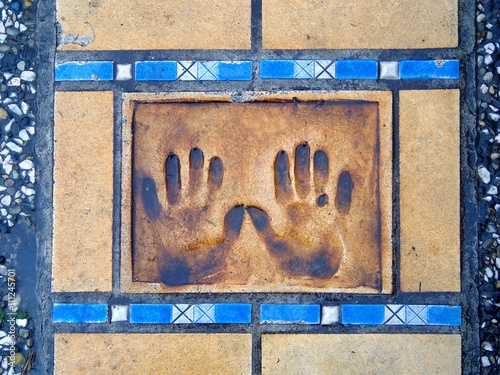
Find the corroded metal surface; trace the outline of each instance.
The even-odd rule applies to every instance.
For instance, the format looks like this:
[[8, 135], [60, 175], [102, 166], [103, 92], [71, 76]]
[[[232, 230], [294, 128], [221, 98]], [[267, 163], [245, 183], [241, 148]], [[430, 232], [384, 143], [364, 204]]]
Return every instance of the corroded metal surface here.
[[199, 285], [209, 285], [213, 291], [256, 291], [321, 290], [364, 287], [377, 291], [382, 290], [381, 271], [380, 151], [378, 103], [355, 101], [320, 101], [304, 102], [289, 102], [231, 103], [138, 103], [134, 109], [132, 159], [132, 256], [133, 282], [161, 283], [166, 291], [195, 291]]

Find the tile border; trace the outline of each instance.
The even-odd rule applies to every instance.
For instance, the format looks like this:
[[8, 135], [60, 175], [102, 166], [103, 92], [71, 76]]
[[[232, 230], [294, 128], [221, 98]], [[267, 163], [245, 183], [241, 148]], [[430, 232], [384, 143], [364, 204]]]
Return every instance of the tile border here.
[[[266, 325], [272, 324], [279, 325], [299, 324], [314, 325], [349, 325], [368, 326], [372, 325], [385, 326], [438, 326], [461, 327], [462, 307], [445, 305], [365, 304], [340, 304], [336, 305], [314, 304], [299, 304], [265, 303], [260, 305], [249, 303], [204, 303], [200, 304], [178, 303], [133, 303], [120, 305], [121, 310], [117, 312], [116, 305], [112, 304], [54, 303], [52, 321], [57, 324], [61, 323], [78, 324], [106, 323], [153, 324], [172, 324], [176, 325], [193, 324], [250, 324], [255, 323]], [[252, 309], [255, 305], [259, 310], [258, 317], [252, 317]]]
[[[455, 59], [447, 60], [396, 60], [390, 61], [370, 59], [347, 59], [327, 60], [321, 59], [279, 60], [263, 59], [258, 61], [260, 79], [308, 79], [321, 80], [325, 79], [348, 80], [430, 80], [434, 79], [451, 80], [456, 80], [460, 78], [459, 60]], [[55, 68], [55, 81], [123, 81], [134, 80], [139, 82], [160, 81], [250, 81], [255, 78], [253, 71], [253, 62], [249, 60], [233, 61], [201, 60], [143, 60], [126, 64], [109, 61], [70, 61], [57, 64]]]

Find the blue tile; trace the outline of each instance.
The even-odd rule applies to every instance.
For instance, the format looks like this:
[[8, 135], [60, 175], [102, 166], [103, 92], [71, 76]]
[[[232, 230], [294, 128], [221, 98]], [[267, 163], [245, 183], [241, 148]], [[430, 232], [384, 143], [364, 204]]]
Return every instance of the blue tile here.
[[215, 304], [215, 315], [214, 319], [216, 323], [227, 324], [251, 324], [251, 316], [252, 304]]
[[113, 80], [113, 62], [109, 61], [92, 61], [88, 62], [68, 62], [56, 66], [55, 71], [55, 81], [78, 80]]
[[218, 63], [218, 80], [252, 80], [252, 61], [244, 61], [232, 62], [222, 61]]
[[153, 324], [166, 324], [171, 323], [172, 319], [172, 304], [130, 304], [130, 323]]
[[336, 62], [335, 70], [336, 78], [339, 79], [378, 79], [378, 62], [375, 60], [340, 60]]
[[107, 304], [75, 304], [55, 303], [53, 306], [53, 323], [106, 323], [108, 320], [108, 313]]
[[459, 60], [447, 60], [443, 61], [437, 60], [405, 60], [400, 62], [400, 75], [401, 79], [459, 79]]
[[375, 325], [384, 324], [384, 314], [385, 306], [376, 304], [364, 305], [342, 305], [341, 309], [342, 311], [342, 324], [358, 324]]
[[432, 325], [440, 325], [461, 326], [461, 306], [429, 305], [427, 312], [427, 324]]
[[295, 62], [292, 60], [261, 60], [260, 63], [260, 78], [275, 78], [280, 79], [293, 78], [295, 70]]
[[260, 319], [261, 323], [267, 323], [284, 324], [291, 323], [314, 324], [319, 324], [320, 320], [320, 305], [305, 305], [283, 304], [262, 304], [260, 310]]
[[169, 80], [176, 80], [177, 76], [177, 61], [140, 61], [135, 63], [135, 79], [141, 81], [151, 80], [152, 81], [156, 80], [160, 81]]

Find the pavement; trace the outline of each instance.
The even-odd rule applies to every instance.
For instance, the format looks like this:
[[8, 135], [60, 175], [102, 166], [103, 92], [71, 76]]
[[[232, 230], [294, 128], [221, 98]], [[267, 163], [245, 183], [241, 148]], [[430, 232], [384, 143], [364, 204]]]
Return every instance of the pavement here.
[[500, 262], [494, 216], [499, 208], [496, 141], [498, 119], [498, 6], [487, 0], [474, 3], [459, 0], [386, 1], [206, 0], [151, 1], [63, 0], [40, 2], [6, 0], [3, 5], [0, 54], [2, 74], [0, 122], [0, 285], [2, 292], [1, 374], [433, 374], [495, 374], [499, 370], [498, 322], [500, 318], [498, 297]]

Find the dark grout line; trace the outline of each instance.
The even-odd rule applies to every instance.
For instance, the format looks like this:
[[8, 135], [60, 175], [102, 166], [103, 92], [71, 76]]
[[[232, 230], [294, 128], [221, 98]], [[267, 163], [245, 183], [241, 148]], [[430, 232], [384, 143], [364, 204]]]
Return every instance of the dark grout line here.
[[400, 252], [401, 248], [400, 243], [400, 156], [399, 128], [400, 98], [398, 89], [393, 92], [393, 116], [392, 120], [393, 124], [393, 202], [393, 234], [392, 232], [393, 240], [393, 280], [394, 292], [397, 297], [400, 293], [400, 278], [401, 262]]
[[122, 91], [117, 88], [114, 92], [114, 98], [113, 102], [114, 110], [114, 121], [113, 142], [114, 146], [113, 153], [114, 160], [113, 165], [113, 212], [112, 235], [112, 285], [113, 295], [120, 292], [121, 239], [121, 173], [122, 165], [121, 160], [122, 150], [121, 146], [122, 138]]
[[258, 64], [254, 62], [253, 73], [256, 79], [249, 81], [136, 81], [132, 80], [126, 81], [59, 81], [55, 83], [55, 91], [100, 91], [119, 90], [123, 92], [143, 92], [147, 93], [176, 92], [206, 92], [277, 91], [309, 91], [313, 90], [328, 91], [357, 91], [364, 90], [371, 91], [424, 90], [447, 89], [458, 88], [461, 83], [457, 80], [432, 79], [420, 80], [350, 80], [341, 80], [333, 79], [329, 80], [309, 79], [258, 79]]
[[251, 46], [252, 56], [257, 57], [262, 50], [262, 0], [251, 0]]
[[[59, 64], [70, 61], [114, 61], [122, 63], [132, 63], [136, 61], [153, 60], [233, 60], [250, 60], [257, 61], [265, 59], [287, 59], [310, 60], [323, 59], [328, 60], [351, 59], [375, 59], [380, 61], [415, 60], [437, 60], [460, 59], [464, 58], [468, 55], [465, 50], [461, 48], [409, 49], [394, 50], [380, 49], [372, 49], [360, 50], [356, 49], [280, 50], [262, 50], [262, 41], [261, 22], [260, 18], [252, 28], [251, 39], [251, 50], [147, 50], [93, 51], [58, 51], [56, 55], [56, 63]], [[253, 0], [257, 7], [261, 0]], [[258, 13], [257, 9], [252, 13]]]

